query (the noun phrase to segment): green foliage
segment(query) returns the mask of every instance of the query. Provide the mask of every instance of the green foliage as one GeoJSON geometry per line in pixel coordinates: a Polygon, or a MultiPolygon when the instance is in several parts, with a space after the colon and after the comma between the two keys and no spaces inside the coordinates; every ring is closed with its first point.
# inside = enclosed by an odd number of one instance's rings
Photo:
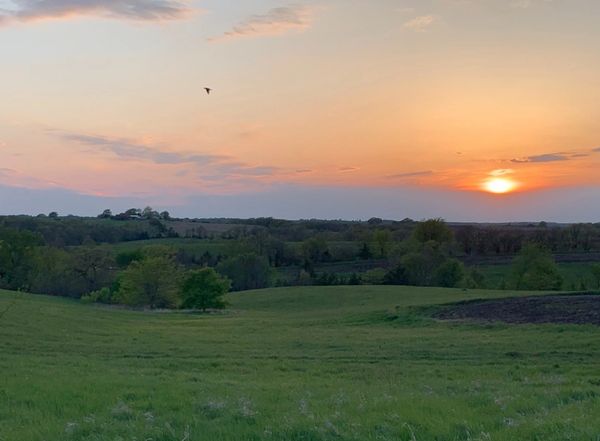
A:
{"type": "Polygon", "coordinates": [[[373,241],[379,257],[383,258],[387,257],[391,244],[392,237],[391,232],[387,229],[377,229],[373,234],[373,241]]]}
{"type": "Polygon", "coordinates": [[[432,241],[434,241],[440,244],[451,242],[453,239],[453,232],[447,225],[444,220],[439,218],[437,219],[432,219],[421,222],[418,223],[413,233],[413,237],[419,242],[423,244],[432,241]]]}
{"type": "Polygon", "coordinates": [[[104,287],[99,290],[92,292],[82,296],[81,301],[84,303],[100,303],[109,304],[113,302],[113,293],[111,289],[107,287],[104,287]]]}
{"type": "Polygon", "coordinates": [[[385,279],[388,271],[383,268],[376,268],[366,272],[361,275],[362,283],[369,285],[379,285],[384,284],[385,279]]]}
{"type": "Polygon", "coordinates": [[[372,259],[373,255],[367,243],[363,243],[363,244],[359,253],[359,258],[363,260],[367,260],[372,259]]]}
{"type": "Polygon", "coordinates": [[[435,276],[436,286],[447,287],[449,288],[458,286],[465,277],[465,269],[463,263],[455,259],[447,259],[436,269],[435,276]]]}
{"type": "Polygon", "coordinates": [[[43,244],[43,242],[40,236],[32,232],[0,227],[0,286],[5,288],[14,289],[18,289],[27,288],[28,282],[28,273],[30,272],[35,248],[43,244]]]}
{"type": "Polygon", "coordinates": [[[485,277],[483,273],[475,268],[473,268],[467,271],[465,276],[463,280],[461,281],[460,285],[462,288],[477,289],[485,289],[485,277]]]}
{"type": "Polygon", "coordinates": [[[35,250],[32,260],[31,269],[28,275],[28,284],[31,291],[42,294],[56,295],[77,298],[87,292],[87,284],[84,279],[74,271],[75,263],[73,255],[62,249],[50,247],[42,247],[35,250]]]}
{"type": "Polygon", "coordinates": [[[135,261],[141,261],[144,257],[144,252],[140,249],[134,249],[132,250],[126,250],[118,253],[115,258],[116,263],[122,268],[126,268],[130,264],[135,261]]]}
{"type": "Polygon", "coordinates": [[[301,286],[309,286],[313,284],[313,279],[309,272],[303,270],[302,269],[298,275],[296,282],[296,285],[301,286]]]}
{"type": "Polygon", "coordinates": [[[72,270],[85,281],[87,293],[108,285],[112,282],[112,276],[111,269],[115,263],[111,252],[98,247],[83,247],[75,250],[71,253],[73,261],[72,270]]]}
{"type": "Polygon", "coordinates": [[[180,273],[173,260],[166,257],[149,257],[141,261],[133,261],[127,269],[120,274],[119,283],[119,289],[115,296],[117,302],[125,305],[138,307],[143,306],[153,308],[177,308],[180,303],[179,293],[180,273]]]}
{"type": "Polygon", "coordinates": [[[553,258],[549,251],[537,245],[526,245],[514,260],[512,266],[511,279],[513,288],[520,290],[561,290],[563,283],[563,279],[553,258]]]}
{"type": "Polygon", "coordinates": [[[327,242],[323,237],[313,237],[303,242],[302,247],[302,251],[304,259],[309,262],[315,263],[322,262],[330,260],[331,255],[329,249],[327,242]]]}
{"type": "Polygon", "coordinates": [[[217,271],[226,276],[232,281],[232,288],[237,291],[265,288],[270,285],[272,272],[267,259],[254,253],[246,253],[225,260],[217,266],[217,271]]]}
{"type": "Polygon", "coordinates": [[[594,279],[596,289],[600,289],[600,263],[596,263],[591,266],[591,272],[594,279]]]}
{"type": "Polygon", "coordinates": [[[419,286],[430,286],[434,284],[437,270],[445,261],[446,257],[442,252],[437,242],[431,241],[424,244],[420,252],[413,252],[408,254],[401,259],[401,265],[404,267],[408,284],[419,286]]]}
{"type": "Polygon", "coordinates": [[[229,290],[231,286],[231,282],[217,273],[213,268],[203,268],[187,272],[184,278],[181,288],[181,300],[182,298],[181,308],[190,309],[199,309],[204,311],[208,309],[221,309],[225,308],[227,304],[223,297],[229,290]]]}

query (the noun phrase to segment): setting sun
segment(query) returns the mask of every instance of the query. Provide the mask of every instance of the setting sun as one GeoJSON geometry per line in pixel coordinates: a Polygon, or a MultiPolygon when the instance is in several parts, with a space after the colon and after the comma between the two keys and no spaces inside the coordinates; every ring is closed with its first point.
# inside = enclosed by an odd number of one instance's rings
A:
{"type": "Polygon", "coordinates": [[[483,188],[488,192],[496,194],[503,194],[508,193],[514,190],[517,186],[515,182],[509,179],[505,178],[492,178],[484,183],[483,188]]]}

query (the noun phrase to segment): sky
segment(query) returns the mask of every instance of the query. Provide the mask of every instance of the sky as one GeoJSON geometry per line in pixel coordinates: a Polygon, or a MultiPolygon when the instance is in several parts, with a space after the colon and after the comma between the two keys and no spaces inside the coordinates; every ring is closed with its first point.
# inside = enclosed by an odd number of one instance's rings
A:
{"type": "Polygon", "coordinates": [[[95,215],[107,207],[115,210],[148,205],[188,217],[250,217],[369,219],[372,215],[391,219],[441,217],[454,221],[600,221],[600,26],[600,2],[593,0],[322,0],[292,2],[265,0],[0,0],[0,213],[8,214],[56,211],[62,214],[95,215]]]}

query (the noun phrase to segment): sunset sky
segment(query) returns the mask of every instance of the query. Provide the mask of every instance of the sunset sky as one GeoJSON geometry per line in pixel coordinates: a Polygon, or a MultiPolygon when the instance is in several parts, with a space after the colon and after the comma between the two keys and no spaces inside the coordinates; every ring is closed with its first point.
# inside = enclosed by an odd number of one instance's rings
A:
{"type": "Polygon", "coordinates": [[[0,0],[0,210],[3,214],[48,212],[97,214],[104,208],[121,209],[149,205],[182,216],[273,216],[291,218],[445,217],[449,220],[507,221],[512,220],[600,221],[600,1],[591,0],[327,0],[293,3],[263,0],[0,0]],[[208,96],[203,87],[215,89],[208,96]]]}

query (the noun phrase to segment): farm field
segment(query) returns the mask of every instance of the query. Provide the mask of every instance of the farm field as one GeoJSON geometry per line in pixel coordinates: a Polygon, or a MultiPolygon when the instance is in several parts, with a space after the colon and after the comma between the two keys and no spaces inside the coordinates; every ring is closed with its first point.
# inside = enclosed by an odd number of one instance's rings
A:
{"type": "Polygon", "coordinates": [[[600,345],[600,328],[591,325],[482,323],[431,319],[440,304],[464,300],[532,295],[505,291],[463,291],[458,289],[358,286],[285,288],[229,294],[231,308],[223,313],[204,315],[136,311],[83,304],[64,299],[0,291],[0,346],[0,441],[233,440],[437,440],[600,440],[600,345]]]}

